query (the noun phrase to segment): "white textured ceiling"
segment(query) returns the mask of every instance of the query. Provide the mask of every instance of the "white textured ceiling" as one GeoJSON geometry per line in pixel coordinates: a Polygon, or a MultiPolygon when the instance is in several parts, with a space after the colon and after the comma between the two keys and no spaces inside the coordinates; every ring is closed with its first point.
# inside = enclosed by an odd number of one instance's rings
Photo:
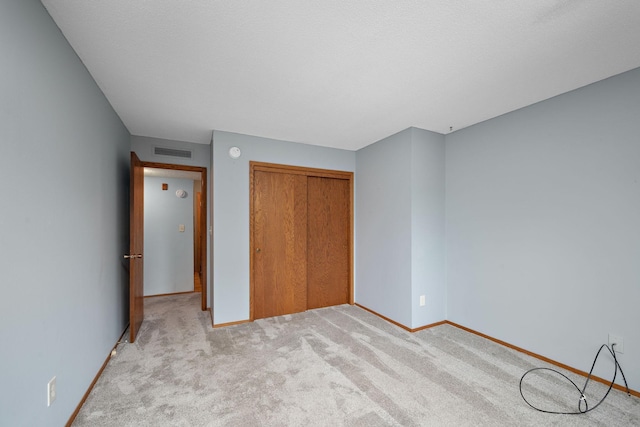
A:
{"type": "Polygon", "coordinates": [[[640,66],[640,0],[408,0],[327,0],[233,1],[193,0],[41,0],[132,134],[209,144],[213,129],[355,150],[411,126],[442,133],[462,128],[640,66]]]}

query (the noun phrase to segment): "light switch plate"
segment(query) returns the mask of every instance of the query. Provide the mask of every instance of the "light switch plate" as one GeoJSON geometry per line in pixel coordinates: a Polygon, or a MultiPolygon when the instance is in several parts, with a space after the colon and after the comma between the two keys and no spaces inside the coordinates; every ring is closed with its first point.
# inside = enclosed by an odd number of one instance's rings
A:
{"type": "Polygon", "coordinates": [[[185,226],[184,224],[180,224],[179,227],[179,232],[185,232],[185,226]]]}

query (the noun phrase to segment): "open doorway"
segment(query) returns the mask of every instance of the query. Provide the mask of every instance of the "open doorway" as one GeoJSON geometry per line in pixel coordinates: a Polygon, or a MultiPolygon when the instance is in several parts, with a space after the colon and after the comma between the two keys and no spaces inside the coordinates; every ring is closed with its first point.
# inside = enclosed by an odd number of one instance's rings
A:
{"type": "MultiPolygon", "coordinates": [[[[150,292],[154,295],[187,292],[201,292],[201,310],[207,310],[207,231],[206,217],[207,205],[206,168],[153,162],[142,162],[145,178],[145,195],[165,193],[164,200],[173,204],[159,207],[163,214],[156,219],[173,221],[168,227],[171,231],[169,236],[160,237],[164,241],[151,244],[145,251],[145,270],[153,261],[152,249],[158,249],[162,244],[162,250],[170,252],[164,259],[179,259],[188,256],[190,265],[185,267],[184,258],[181,266],[175,268],[162,261],[155,267],[162,276],[172,282],[168,286],[151,289],[145,284],[145,296],[150,292]],[[147,186],[148,182],[153,184],[154,194],[147,186]],[[188,209],[189,217],[185,219],[185,211],[188,209]],[[191,275],[189,282],[184,277],[191,275]],[[181,275],[180,279],[175,275],[181,275]]],[[[144,201],[146,213],[148,200],[144,201]]]]}

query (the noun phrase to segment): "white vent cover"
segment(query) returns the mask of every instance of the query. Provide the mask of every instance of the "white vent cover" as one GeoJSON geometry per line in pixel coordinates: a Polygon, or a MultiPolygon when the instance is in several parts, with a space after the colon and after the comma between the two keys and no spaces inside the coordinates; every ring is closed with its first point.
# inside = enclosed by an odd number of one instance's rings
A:
{"type": "Polygon", "coordinates": [[[192,157],[192,152],[189,150],[182,150],[169,148],[159,147],[154,147],[154,153],[155,155],[175,157],[191,159],[192,157]]]}

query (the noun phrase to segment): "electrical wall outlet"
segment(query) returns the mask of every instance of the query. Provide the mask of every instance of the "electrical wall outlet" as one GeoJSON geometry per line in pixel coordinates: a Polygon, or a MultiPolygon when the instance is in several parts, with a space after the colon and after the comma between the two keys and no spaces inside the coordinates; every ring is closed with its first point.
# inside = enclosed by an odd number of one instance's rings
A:
{"type": "Polygon", "coordinates": [[[55,401],[56,397],[56,378],[55,376],[48,382],[47,387],[47,406],[51,406],[51,404],[55,401]]]}
{"type": "Polygon", "coordinates": [[[421,295],[419,299],[419,305],[421,306],[425,306],[426,302],[426,298],[425,295],[421,295]]]}
{"type": "Polygon", "coordinates": [[[623,339],[624,338],[610,334],[608,336],[608,341],[609,347],[611,347],[615,352],[620,353],[624,353],[624,346],[623,339]],[[613,346],[615,343],[615,347],[613,346]]]}

